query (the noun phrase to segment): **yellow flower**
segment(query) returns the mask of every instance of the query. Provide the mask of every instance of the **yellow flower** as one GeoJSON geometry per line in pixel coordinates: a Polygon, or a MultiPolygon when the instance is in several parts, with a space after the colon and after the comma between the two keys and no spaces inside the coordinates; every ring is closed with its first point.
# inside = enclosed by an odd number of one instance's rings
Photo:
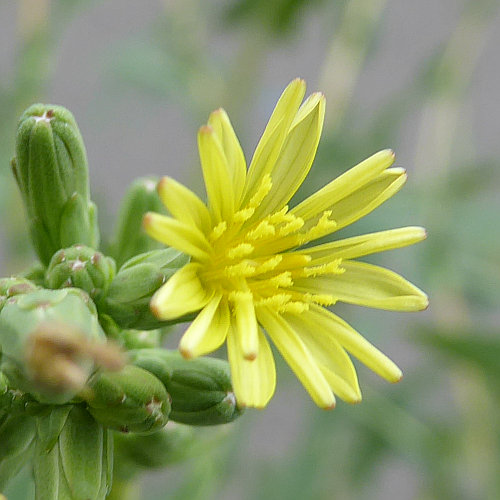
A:
{"type": "Polygon", "coordinates": [[[273,342],[316,403],[323,408],[334,408],[336,395],[352,404],[361,400],[357,376],[347,351],[389,382],[397,382],[402,376],[399,368],[344,321],[326,308],[337,301],[390,310],[413,311],[424,309],[429,302],[423,292],[392,271],[353,259],[373,253],[413,244],[425,238],[424,228],[410,227],[379,232],[304,248],[310,242],[341,229],[369,213],[399,190],[406,180],[405,170],[391,167],[395,156],[389,149],[379,152],[352,168],[292,209],[287,204],[304,180],[314,159],[324,121],[325,97],[315,92],[301,104],[305,91],[305,82],[297,78],[288,85],[277,104],[247,170],[244,156],[227,115],[222,109],[213,112],[198,134],[199,151],[208,200],[206,205],[190,190],[170,178],[163,178],[158,187],[159,195],[172,216],[149,213],[144,217],[144,228],[150,236],[191,256],[191,261],[173,275],[151,299],[151,310],[162,320],[174,319],[191,312],[200,311],[181,339],[179,348],[184,357],[189,358],[212,352],[226,341],[235,394],[240,405],[261,408],[267,405],[275,390],[275,366],[269,340],[273,342]]]}

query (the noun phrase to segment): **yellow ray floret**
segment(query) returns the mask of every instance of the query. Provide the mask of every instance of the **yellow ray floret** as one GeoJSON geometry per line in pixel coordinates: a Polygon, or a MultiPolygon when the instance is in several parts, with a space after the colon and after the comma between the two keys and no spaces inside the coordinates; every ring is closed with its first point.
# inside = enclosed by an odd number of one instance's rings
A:
{"type": "Polygon", "coordinates": [[[349,325],[326,308],[339,301],[363,306],[400,311],[414,311],[426,308],[428,303],[426,294],[393,271],[355,260],[363,256],[406,246],[425,239],[425,231],[418,227],[394,229],[311,246],[311,242],[340,230],[369,213],[397,192],[407,180],[404,168],[393,167],[394,153],[389,149],[378,152],[345,173],[293,208],[287,205],[312,167],[323,124],[326,98],[315,92],[302,103],[305,92],[305,82],[297,78],[284,90],[260,140],[247,170],[244,155],[227,114],[221,109],[214,111],[197,136],[207,199],[206,204],[191,191],[172,179],[164,178],[158,185],[159,195],[171,216],[148,213],[144,219],[144,228],[150,236],[189,255],[192,261],[176,272],[151,299],[151,309],[158,318],[168,321],[199,310],[180,342],[179,350],[187,359],[209,353],[226,342],[235,393],[240,406],[263,408],[274,394],[276,380],[275,365],[269,341],[273,342],[316,403],[323,408],[335,407],[335,395],[350,403],[362,401],[358,381],[350,354],[391,383],[398,381],[402,375],[398,367],[349,325]]]}

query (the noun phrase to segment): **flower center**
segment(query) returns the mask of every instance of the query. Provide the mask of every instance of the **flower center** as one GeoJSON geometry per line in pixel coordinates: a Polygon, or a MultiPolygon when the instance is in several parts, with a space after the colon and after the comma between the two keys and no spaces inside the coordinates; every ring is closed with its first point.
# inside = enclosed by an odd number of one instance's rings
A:
{"type": "Polygon", "coordinates": [[[234,302],[240,293],[251,294],[254,305],[269,305],[279,312],[292,311],[301,312],[307,309],[310,303],[329,305],[335,303],[335,298],[329,295],[304,293],[294,288],[294,279],[329,274],[338,274],[344,271],[340,266],[341,259],[336,259],[327,264],[315,266],[307,253],[288,251],[330,232],[336,222],[330,219],[331,212],[326,211],[314,221],[305,223],[303,219],[288,212],[287,206],[256,221],[251,219],[256,208],[272,187],[270,176],[265,176],[260,187],[245,208],[235,213],[232,221],[223,221],[214,227],[210,235],[210,240],[213,247],[213,258],[199,276],[204,285],[226,296],[230,302],[234,302]]]}

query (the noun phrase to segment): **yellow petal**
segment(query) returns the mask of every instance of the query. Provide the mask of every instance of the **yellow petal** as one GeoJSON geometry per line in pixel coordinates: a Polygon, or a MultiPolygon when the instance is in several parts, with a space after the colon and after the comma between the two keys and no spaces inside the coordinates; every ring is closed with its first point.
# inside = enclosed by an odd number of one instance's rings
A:
{"type": "MultiPolygon", "coordinates": [[[[314,232],[312,237],[306,240],[310,241],[334,232],[358,220],[372,211],[396,193],[405,184],[407,176],[403,168],[391,168],[386,170],[368,183],[336,203],[328,207],[328,219],[335,221],[334,225],[330,227],[325,225],[325,229],[314,232]]],[[[322,216],[321,214],[308,220],[303,227],[305,231],[316,225],[322,216]]]]}
{"type": "Polygon", "coordinates": [[[325,100],[323,94],[315,93],[308,98],[299,110],[295,119],[288,133],[283,147],[271,172],[272,188],[255,212],[255,217],[258,218],[273,212],[282,207],[291,199],[306,177],[310,169],[316,153],[323,125],[325,109],[325,100]]]}
{"type": "Polygon", "coordinates": [[[259,328],[258,333],[258,340],[259,344],[258,349],[259,354],[257,358],[251,361],[244,358],[242,349],[239,343],[239,335],[235,334],[234,329],[230,327],[227,338],[228,358],[230,363],[233,387],[236,397],[239,406],[261,408],[265,407],[274,393],[276,382],[276,373],[273,355],[270,346],[263,333],[259,328]]]}
{"type": "Polygon", "coordinates": [[[352,259],[371,254],[403,247],[414,244],[421,241],[426,238],[426,232],[424,228],[420,227],[406,227],[396,229],[372,233],[340,240],[308,248],[300,253],[308,255],[312,258],[310,265],[320,265],[330,262],[335,259],[352,259]]]}
{"type": "Polygon", "coordinates": [[[341,266],[346,271],[341,274],[317,276],[313,278],[299,278],[294,281],[294,287],[297,291],[313,293],[328,293],[340,301],[375,308],[400,311],[416,311],[425,309],[428,305],[428,299],[425,293],[399,275],[387,269],[367,263],[352,261],[342,261],[341,266]]]}
{"type": "Polygon", "coordinates": [[[200,159],[207,193],[209,209],[212,215],[214,223],[218,223],[224,220],[230,221],[234,212],[234,195],[232,187],[232,182],[227,161],[219,141],[212,127],[204,126],[200,128],[198,135],[198,143],[200,159]]]}
{"type": "Polygon", "coordinates": [[[148,235],[157,240],[182,252],[201,260],[206,260],[209,256],[212,250],[210,245],[202,232],[196,226],[192,226],[171,217],[158,214],[149,211],[143,218],[143,227],[148,235]]]}
{"type": "Polygon", "coordinates": [[[223,109],[218,109],[211,114],[208,121],[208,125],[212,127],[221,145],[225,155],[233,187],[235,207],[239,207],[246,179],[246,162],[242,149],[228,117],[226,113],[223,109]]]}
{"type": "Polygon", "coordinates": [[[189,263],[178,271],[154,294],[149,306],[153,312],[159,319],[164,320],[174,319],[203,308],[210,300],[213,294],[205,289],[202,285],[198,277],[198,273],[200,269],[200,264],[189,263]]]}
{"type": "Polygon", "coordinates": [[[257,320],[255,314],[255,310],[252,293],[250,292],[235,292],[230,295],[234,305],[235,324],[234,333],[238,340],[244,359],[253,360],[258,356],[258,348],[259,346],[257,320]]]}
{"type": "Polygon", "coordinates": [[[309,350],[320,367],[324,376],[329,383],[334,393],[349,403],[357,403],[361,401],[361,394],[355,369],[349,357],[339,343],[332,335],[331,330],[323,328],[324,325],[315,321],[313,316],[306,311],[299,315],[295,314],[286,314],[284,317],[298,334],[309,350]]]}
{"type": "Polygon", "coordinates": [[[225,341],[230,322],[230,318],[229,309],[226,301],[221,301],[222,295],[217,293],[198,315],[188,328],[182,337],[179,346],[179,350],[185,358],[191,358],[203,355],[212,352],[220,347],[225,341]]]}
{"type": "Polygon", "coordinates": [[[301,217],[305,220],[312,218],[326,210],[339,201],[357,190],[374,179],[382,172],[393,164],[395,156],[392,150],[383,150],[373,155],[337,178],[295,207],[291,212],[297,217],[301,217]]]}
{"type": "Polygon", "coordinates": [[[206,235],[209,233],[211,224],[210,215],[207,208],[197,195],[187,188],[173,179],[168,177],[163,177],[158,185],[158,193],[161,200],[173,217],[189,226],[195,226],[206,235]]]}
{"type": "Polygon", "coordinates": [[[308,318],[319,328],[325,331],[330,331],[331,336],[336,340],[348,351],[374,372],[390,382],[398,382],[402,376],[401,370],[386,356],[369,342],[346,322],[325,308],[315,305],[311,305],[308,314],[308,318]]]}
{"type": "Polygon", "coordinates": [[[335,399],[329,384],[322,373],[315,360],[303,342],[294,330],[283,317],[266,307],[259,307],[257,313],[259,321],[263,326],[276,346],[283,356],[286,361],[297,376],[316,404],[322,408],[328,409],[335,407],[335,399]]]}
{"type": "Polygon", "coordinates": [[[300,79],[295,79],[286,88],[280,98],[272,114],[264,132],[258,144],[251,162],[248,173],[247,180],[245,187],[243,204],[247,203],[260,185],[262,178],[272,170],[280,152],[291,124],[293,122],[305,93],[305,82],[300,79]]]}

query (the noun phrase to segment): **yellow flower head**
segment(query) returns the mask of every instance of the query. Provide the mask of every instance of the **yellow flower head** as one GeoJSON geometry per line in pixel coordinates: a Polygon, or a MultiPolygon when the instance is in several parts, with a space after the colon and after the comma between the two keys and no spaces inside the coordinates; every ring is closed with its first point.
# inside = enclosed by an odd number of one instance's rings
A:
{"type": "Polygon", "coordinates": [[[361,400],[357,376],[347,351],[385,379],[395,383],[402,377],[399,368],[344,321],[326,308],[337,301],[390,310],[411,311],[424,309],[429,301],[423,292],[392,271],[353,259],[376,252],[409,245],[426,238],[423,228],[411,227],[380,232],[304,248],[307,243],[334,232],[366,215],[398,191],[406,180],[405,170],[391,167],[395,156],[389,149],[379,152],[343,174],[291,210],[287,204],[306,177],[315,156],[324,120],[325,97],[316,92],[303,101],[306,83],[298,78],[288,85],[277,104],[247,170],[245,158],[227,115],[222,109],[213,112],[198,134],[199,151],[208,200],[207,205],[187,188],[170,178],[163,178],[158,187],[159,195],[172,216],[149,213],[144,217],[144,227],[150,236],[191,256],[191,261],[177,272],[153,297],[150,308],[161,320],[170,320],[195,311],[200,311],[181,339],[179,348],[184,357],[190,358],[214,351],[226,341],[235,394],[240,405],[261,408],[267,405],[275,390],[275,366],[269,340],[273,342],[319,407],[332,408],[335,404],[335,394],[352,404],[361,400]]]}

